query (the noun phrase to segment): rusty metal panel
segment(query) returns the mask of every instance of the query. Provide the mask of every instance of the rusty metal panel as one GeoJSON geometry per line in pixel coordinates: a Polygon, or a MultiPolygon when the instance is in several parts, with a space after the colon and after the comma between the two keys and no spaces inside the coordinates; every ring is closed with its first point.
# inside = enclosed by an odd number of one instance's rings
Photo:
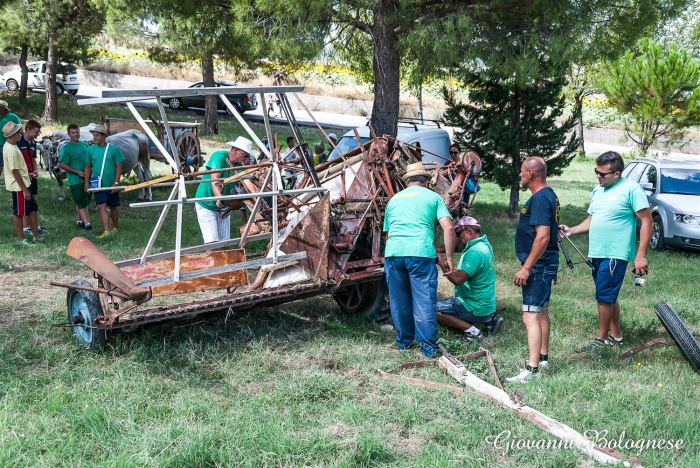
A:
{"type": "MultiPolygon", "coordinates": [[[[239,270],[176,282],[152,286],[153,296],[160,296],[199,291],[203,291],[247,284],[247,270],[239,270]]],[[[238,249],[196,254],[182,256],[180,272],[184,273],[239,263],[246,261],[244,249],[238,249]]],[[[121,268],[124,273],[136,282],[173,275],[174,269],[174,258],[166,258],[146,263],[142,266],[137,264],[121,268]]]]}
{"type": "Polygon", "coordinates": [[[330,225],[330,196],[327,192],[323,197],[295,227],[282,243],[279,249],[286,254],[307,251],[307,258],[299,261],[299,265],[320,279],[324,280],[328,279],[328,244],[330,225]]]}

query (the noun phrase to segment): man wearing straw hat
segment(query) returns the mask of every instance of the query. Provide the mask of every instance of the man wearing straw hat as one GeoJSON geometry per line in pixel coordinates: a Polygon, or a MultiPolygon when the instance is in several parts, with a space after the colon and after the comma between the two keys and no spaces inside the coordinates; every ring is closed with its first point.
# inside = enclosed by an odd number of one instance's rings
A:
{"type": "Polygon", "coordinates": [[[428,358],[435,358],[438,350],[437,337],[437,285],[436,250],[434,244],[435,227],[439,224],[445,233],[446,265],[444,273],[449,275],[453,268],[454,233],[450,214],[441,197],[426,187],[431,175],[419,162],[409,165],[403,179],[407,183],[407,188],[393,196],[385,208],[384,231],[388,232],[385,252],[385,270],[389,291],[392,319],[397,332],[396,340],[399,350],[408,349],[417,340],[422,353],[428,358]]]}
{"type": "MultiPolygon", "coordinates": [[[[0,99],[0,129],[2,129],[6,123],[11,122],[18,124],[22,124],[18,116],[11,112],[6,101],[0,99]]],[[[2,133],[0,133],[0,173],[2,173],[4,164],[3,159],[3,149],[6,139],[2,133]]]]}
{"type": "Polygon", "coordinates": [[[37,204],[29,189],[30,181],[28,169],[21,152],[16,145],[22,134],[22,126],[12,121],[5,123],[2,128],[2,134],[5,139],[3,151],[5,159],[4,168],[4,175],[6,182],[6,189],[12,193],[13,211],[13,223],[18,239],[18,243],[22,245],[32,245],[24,236],[23,227],[23,216],[29,216],[31,230],[35,242],[43,241],[38,230],[37,204]]]}

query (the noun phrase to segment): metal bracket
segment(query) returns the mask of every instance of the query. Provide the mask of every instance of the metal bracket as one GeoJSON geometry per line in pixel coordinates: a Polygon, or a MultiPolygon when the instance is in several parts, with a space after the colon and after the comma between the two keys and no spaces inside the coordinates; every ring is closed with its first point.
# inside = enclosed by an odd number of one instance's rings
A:
{"type": "Polygon", "coordinates": [[[662,344],[668,346],[677,346],[676,342],[672,339],[657,338],[626,352],[619,355],[617,360],[622,360],[638,353],[646,349],[654,346],[658,344],[662,344]]]}

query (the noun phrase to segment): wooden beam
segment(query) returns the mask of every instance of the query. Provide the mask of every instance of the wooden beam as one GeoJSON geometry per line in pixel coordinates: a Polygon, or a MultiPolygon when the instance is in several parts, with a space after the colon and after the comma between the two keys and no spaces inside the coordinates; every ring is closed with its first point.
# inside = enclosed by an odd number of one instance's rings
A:
{"type": "Polygon", "coordinates": [[[154,98],[157,96],[168,98],[173,97],[181,97],[211,95],[239,94],[258,93],[271,93],[304,92],[305,86],[271,86],[267,87],[259,86],[223,86],[221,87],[181,88],[171,89],[143,89],[121,90],[102,90],[102,98],[127,98],[130,100],[138,100],[143,97],[154,98]]]}
{"type": "Polygon", "coordinates": [[[159,179],[154,179],[134,185],[127,186],[121,191],[127,192],[139,189],[150,186],[156,184],[169,181],[177,178],[179,174],[171,174],[163,177],[157,178],[159,179]]]}

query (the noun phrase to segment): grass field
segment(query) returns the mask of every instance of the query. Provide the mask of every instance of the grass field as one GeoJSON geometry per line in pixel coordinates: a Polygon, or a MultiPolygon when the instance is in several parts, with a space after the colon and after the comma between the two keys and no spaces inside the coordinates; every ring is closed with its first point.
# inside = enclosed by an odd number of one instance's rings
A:
{"type": "MultiPolygon", "coordinates": [[[[69,240],[80,233],[74,226],[74,204],[56,201],[54,182],[42,174],[39,199],[41,224],[51,231],[44,246],[19,249],[14,242],[8,192],[0,191],[0,467],[289,467],[293,466],[376,467],[587,467],[596,465],[576,450],[504,449],[486,441],[509,430],[513,441],[553,438],[524,420],[470,393],[464,396],[381,380],[374,371],[421,359],[418,351],[398,352],[392,333],[342,314],[329,296],[210,319],[138,329],[131,333],[109,336],[107,349],[101,354],[81,350],[67,329],[51,326],[66,321],[65,290],[49,287],[48,282],[92,278],[88,269],[64,254],[69,240]]],[[[630,360],[617,361],[618,349],[580,351],[598,328],[592,284],[586,265],[562,272],[553,291],[550,366],[531,384],[510,386],[526,392],[525,403],[581,431],[607,431],[607,438],[628,440],[683,439],[684,445],[680,450],[644,450],[637,456],[645,467],[700,467],[698,440],[698,376],[675,348],[651,349],[630,360]]],[[[667,300],[692,329],[700,326],[698,275],[699,255],[680,252],[650,253],[646,288],[634,287],[628,274],[620,297],[626,350],[655,337],[667,337],[652,309],[657,300],[667,300]]],[[[499,307],[506,307],[504,332],[483,343],[493,354],[501,379],[518,373],[526,354],[526,339],[519,312],[520,292],[511,282],[518,265],[512,244],[517,221],[507,217],[507,193],[486,182],[473,210],[494,247],[497,263],[497,296],[499,307]]],[[[139,256],[157,219],[157,208],[129,209],[136,196],[133,192],[123,195],[120,234],[96,244],[113,260],[139,256]]],[[[592,160],[574,162],[562,176],[550,181],[562,204],[562,222],[571,225],[583,219],[594,180],[592,160]]],[[[202,243],[192,206],[187,206],[183,236],[185,246],[202,243]]],[[[457,333],[441,328],[439,338],[454,355],[476,350],[460,344],[457,333]]],[[[155,251],[170,250],[174,244],[174,209],[156,244],[155,251]]],[[[437,368],[423,368],[402,375],[455,383],[437,368]]],[[[484,361],[471,361],[468,369],[490,382],[490,374],[484,361]]],[[[451,295],[451,287],[441,278],[439,294],[451,295]]],[[[165,199],[167,189],[155,189],[154,198],[165,199]]],[[[585,249],[586,236],[575,239],[585,249]]],[[[638,448],[620,450],[636,456],[638,448]]]]}

